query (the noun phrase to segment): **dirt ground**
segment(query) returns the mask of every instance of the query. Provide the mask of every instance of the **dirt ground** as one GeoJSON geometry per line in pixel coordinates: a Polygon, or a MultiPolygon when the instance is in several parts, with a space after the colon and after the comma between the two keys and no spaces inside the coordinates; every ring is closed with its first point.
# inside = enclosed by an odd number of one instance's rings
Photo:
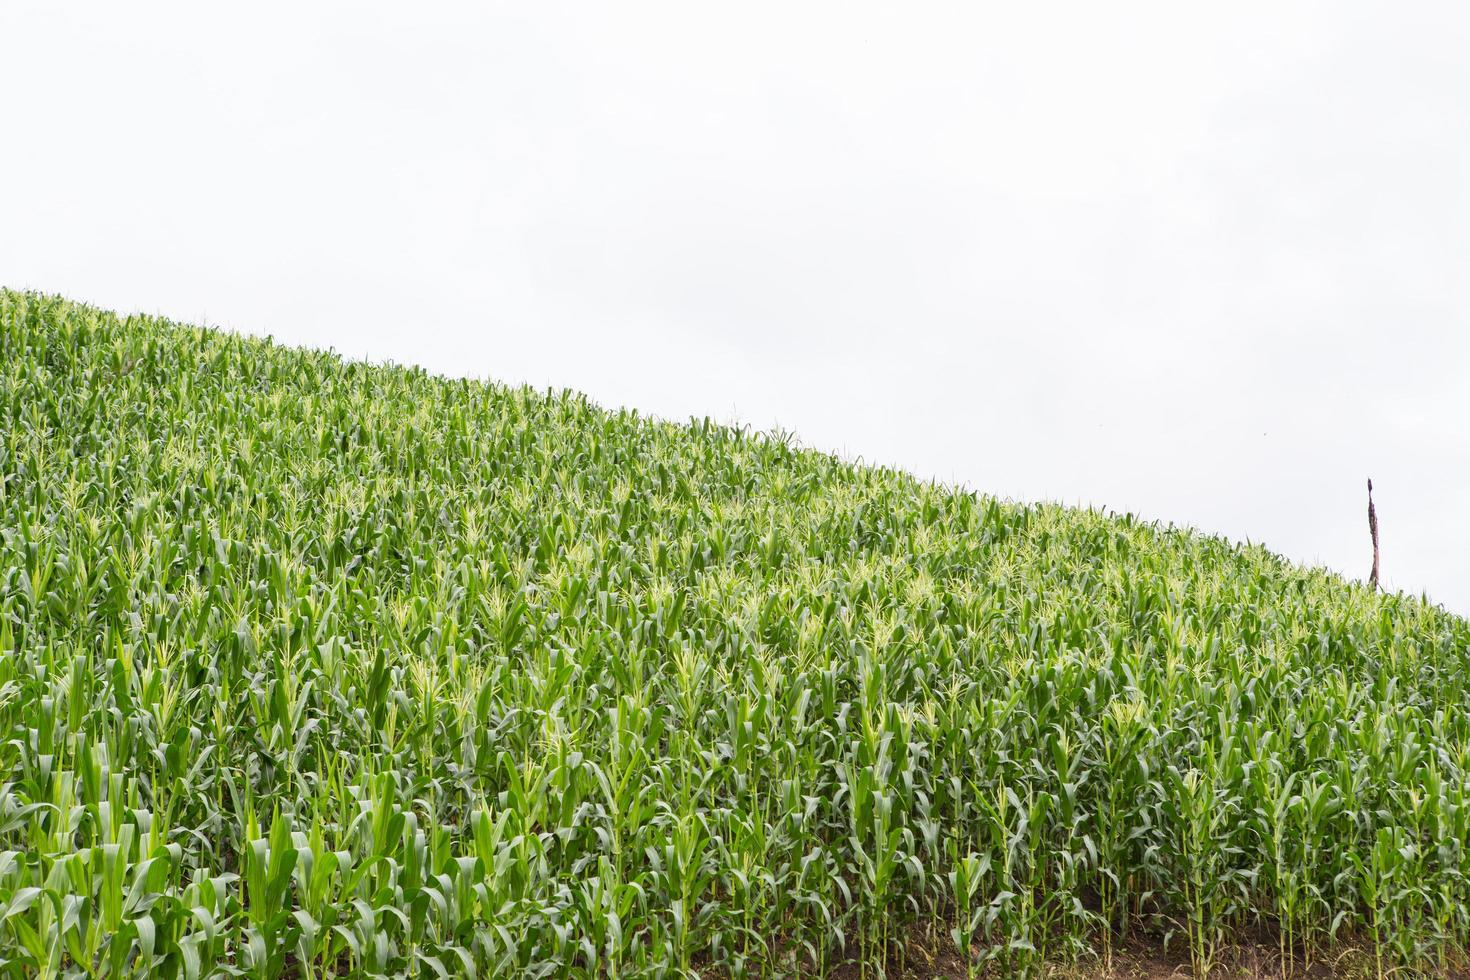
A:
{"type": "MultiPolygon", "coordinates": [[[[1275,943],[1257,942],[1220,951],[1210,980],[1302,980],[1376,980],[1376,967],[1371,951],[1350,945],[1304,965],[1299,955],[1288,975],[1283,969],[1279,949],[1275,943]]],[[[1114,950],[1110,965],[1097,960],[1047,966],[1045,976],[1050,980],[1191,980],[1193,973],[1187,947],[1177,942],[1166,948],[1162,943],[1141,939],[1114,950]]],[[[952,949],[929,953],[920,941],[910,943],[903,964],[893,963],[888,972],[889,980],[966,980],[965,964],[952,949]]],[[[1470,967],[1462,964],[1427,975],[1455,980],[1470,980],[1470,967]]],[[[832,975],[839,980],[858,980],[861,972],[855,967],[843,967],[832,975]]],[[[1004,973],[995,967],[979,974],[987,980],[1003,980],[1004,973]]],[[[1402,970],[1385,970],[1385,975],[1404,979],[1412,975],[1402,970]]]]}

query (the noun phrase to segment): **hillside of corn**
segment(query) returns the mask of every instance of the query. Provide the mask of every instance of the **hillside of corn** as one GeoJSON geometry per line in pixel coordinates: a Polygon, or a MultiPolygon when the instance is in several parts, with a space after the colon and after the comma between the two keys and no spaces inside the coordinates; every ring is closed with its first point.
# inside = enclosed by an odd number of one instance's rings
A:
{"type": "Polygon", "coordinates": [[[1207,974],[1244,941],[1276,950],[1283,973],[1308,976],[1351,948],[1378,974],[1457,969],[1470,940],[1470,624],[1433,605],[1290,564],[1266,551],[1117,515],[989,499],[704,421],[680,426],[598,407],[581,396],[457,380],[7,290],[0,293],[0,977],[116,977],[1020,975],[1054,969],[1100,970],[1132,943],[1167,944],[1187,970],[1207,974]]]}

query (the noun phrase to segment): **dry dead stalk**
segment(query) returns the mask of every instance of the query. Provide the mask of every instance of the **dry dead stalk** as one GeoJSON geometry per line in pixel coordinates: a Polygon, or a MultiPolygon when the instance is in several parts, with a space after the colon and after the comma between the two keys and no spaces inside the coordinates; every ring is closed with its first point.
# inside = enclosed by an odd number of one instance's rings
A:
{"type": "Polygon", "coordinates": [[[1368,520],[1373,550],[1372,566],[1369,578],[1370,587],[1377,589],[1379,580],[1379,549],[1378,524],[1375,509],[1372,498],[1372,482],[1370,477],[1367,482],[1369,499],[1368,506],[1368,520]]]}

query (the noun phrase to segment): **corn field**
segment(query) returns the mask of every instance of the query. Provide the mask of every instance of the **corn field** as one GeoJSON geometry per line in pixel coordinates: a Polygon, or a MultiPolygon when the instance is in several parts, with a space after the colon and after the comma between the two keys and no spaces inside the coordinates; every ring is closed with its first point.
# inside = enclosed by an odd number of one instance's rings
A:
{"type": "Polygon", "coordinates": [[[0,975],[18,977],[671,977],[890,976],[919,968],[916,950],[942,950],[972,976],[1037,976],[1056,964],[1103,964],[1130,940],[1169,941],[1203,977],[1243,935],[1269,935],[1287,974],[1302,973],[1351,945],[1381,974],[1458,969],[1470,939],[1470,624],[1421,599],[1386,593],[1215,538],[1102,512],[1003,502],[796,447],[790,439],[698,422],[681,426],[595,406],[582,396],[431,376],[144,317],[119,317],[54,297],[1,291],[0,309],[0,975]]]}

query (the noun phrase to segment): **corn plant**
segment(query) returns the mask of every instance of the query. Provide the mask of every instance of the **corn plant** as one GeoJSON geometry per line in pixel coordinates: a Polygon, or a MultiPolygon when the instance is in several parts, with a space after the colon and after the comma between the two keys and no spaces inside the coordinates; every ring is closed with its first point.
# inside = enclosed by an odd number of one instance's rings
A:
{"type": "Polygon", "coordinates": [[[1180,942],[1198,975],[1214,972],[1234,944],[1274,929],[1284,974],[1303,974],[1361,947],[1382,976],[1464,970],[1470,928],[1470,624],[1421,598],[1382,592],[1250,547],[1113,513],[1001,501],[801,448],[788,436],[602,409],[581,395],[446,378],[144,317],[121,317],[47,295],[0,291],[0,976],[62,978],[897,976],[944,951],[970,976],[1029,975],[1111,959],[1122,942],[1180,942]]]}

